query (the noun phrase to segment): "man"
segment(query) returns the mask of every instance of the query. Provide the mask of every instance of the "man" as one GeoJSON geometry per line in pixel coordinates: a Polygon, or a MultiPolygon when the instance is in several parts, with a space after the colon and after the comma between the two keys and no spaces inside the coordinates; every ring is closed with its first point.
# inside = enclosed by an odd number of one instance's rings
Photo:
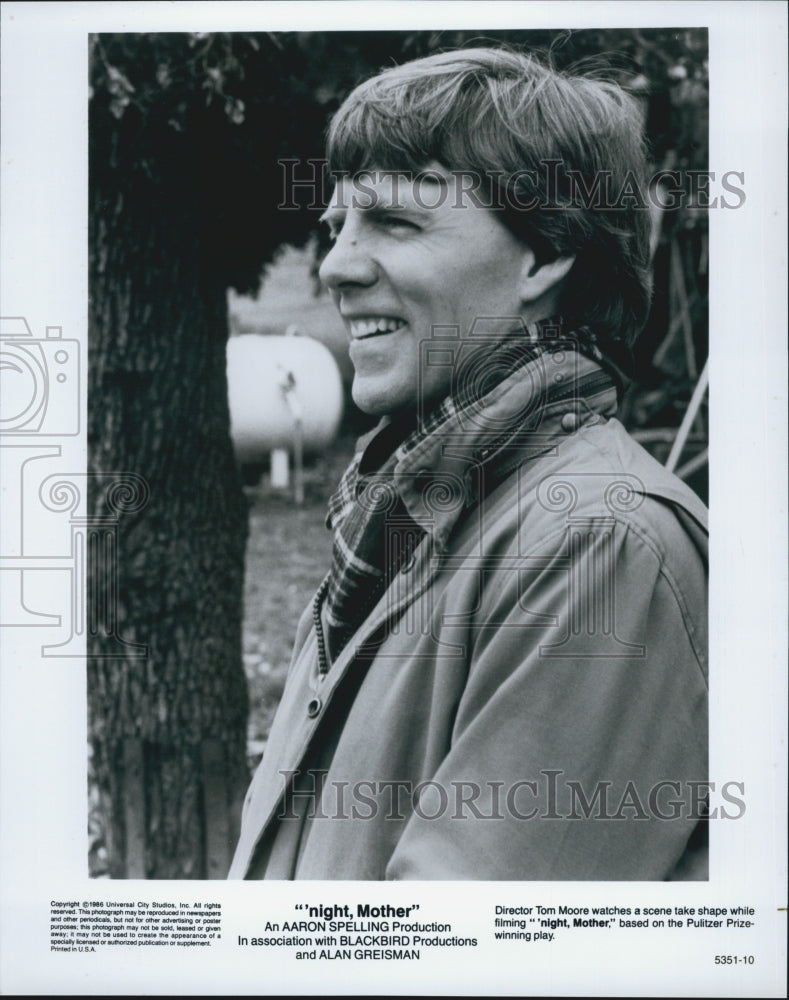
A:
{"type": "Polygon", "coordinates": [[[299,625],[288,681],[261,765],[249,791],[231,877],[287,879],[632,879],[707,878],[703,786],[707,773],[705,509],[699,500],[636,444],[614,417],[632,342],[646,318],[650,299],[648,215],[633,197],[610,206],[606,198],[643,177],[644,163],[637,109],[615,85],[561,75],[520,53],[474,48],[435,56],[386,71],[353,92],[332,121],[328,154],[337,184],[325,217],[335,242],[320,270],[349,331],[355,402],[382,420],[360,447],[329,508],[335,547],[330,571],[299,625]]]}

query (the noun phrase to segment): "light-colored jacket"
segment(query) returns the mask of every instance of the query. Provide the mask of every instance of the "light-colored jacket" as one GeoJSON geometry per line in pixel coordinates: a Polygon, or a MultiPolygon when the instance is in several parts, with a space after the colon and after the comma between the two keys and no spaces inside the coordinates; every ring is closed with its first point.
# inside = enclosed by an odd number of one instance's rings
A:
{"type": "Polygon", "coordinates": [[[446,491],[427,504],[418,479],[429,472],[446,484],[459,475],[457,458],[447,444],[396,473],[408,509],[432,520],[433,528],[323,679],[319,677],[316,634],[308,611],[299,625],[289,676],[264,756],[248,793],[231,878],[320,879],[654,880],[707,878],[706,825],[699,820],[702,783],[707,780],[706,510],[694,493],[651,458],[614,419],[558,406],[545,416],[537,445],[513,438],[478,463],[497,470],[494,487],[460,510],[446,491]]]}

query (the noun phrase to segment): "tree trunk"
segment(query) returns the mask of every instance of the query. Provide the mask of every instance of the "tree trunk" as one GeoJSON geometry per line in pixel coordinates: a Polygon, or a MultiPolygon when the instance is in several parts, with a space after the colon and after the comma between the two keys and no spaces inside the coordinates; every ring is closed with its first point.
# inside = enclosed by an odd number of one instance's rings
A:
{"type": "Polygon", "coordinates": [[[90,524],[86,545],[88,572],[88,702],[92,792],[102,830],[108,874],[114,877],[181,878],[225,877],[236,835],[240,805],[248,779],[245,760],[247,696],[241,658],[242,588],[247,511],[230,443],[225,358],[227,331],[226,289],[212,277],[211,256],[222,248],[202,246],[195,208],[138,175],[121,178],[118,188],[92,186],[90,212],[89,420],[90,524]]]}

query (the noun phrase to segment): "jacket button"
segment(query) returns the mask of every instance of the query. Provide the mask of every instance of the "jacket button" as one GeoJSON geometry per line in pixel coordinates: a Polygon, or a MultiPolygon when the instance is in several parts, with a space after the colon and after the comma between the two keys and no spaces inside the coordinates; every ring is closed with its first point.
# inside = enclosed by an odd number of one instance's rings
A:
{"type": "Polygon", "coordinates": [[[316,697],[310,700],[307,707],[307,713],[309,718],[315,718],[320,713],[322,706],[322,701],[316,697]]]}
{"type": "Polygon", "coordinates": [[[565,413],[561,420],[561,427],[565,432],[570,433],[576,430],[578,425],[578,418],[576,414],[572,412],[565,413]]]}

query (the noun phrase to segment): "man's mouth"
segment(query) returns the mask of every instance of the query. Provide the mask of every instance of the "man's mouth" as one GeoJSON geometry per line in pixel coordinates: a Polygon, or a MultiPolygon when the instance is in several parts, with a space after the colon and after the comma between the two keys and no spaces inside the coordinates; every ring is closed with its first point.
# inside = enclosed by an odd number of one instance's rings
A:
{"type": "Polygon", "coordinates": [[[406,325],[405,321],[396,317],[374,316],[356,318],[350,321],[350,331],[353,339],[361,339],[391,333],[406,325]]]}

